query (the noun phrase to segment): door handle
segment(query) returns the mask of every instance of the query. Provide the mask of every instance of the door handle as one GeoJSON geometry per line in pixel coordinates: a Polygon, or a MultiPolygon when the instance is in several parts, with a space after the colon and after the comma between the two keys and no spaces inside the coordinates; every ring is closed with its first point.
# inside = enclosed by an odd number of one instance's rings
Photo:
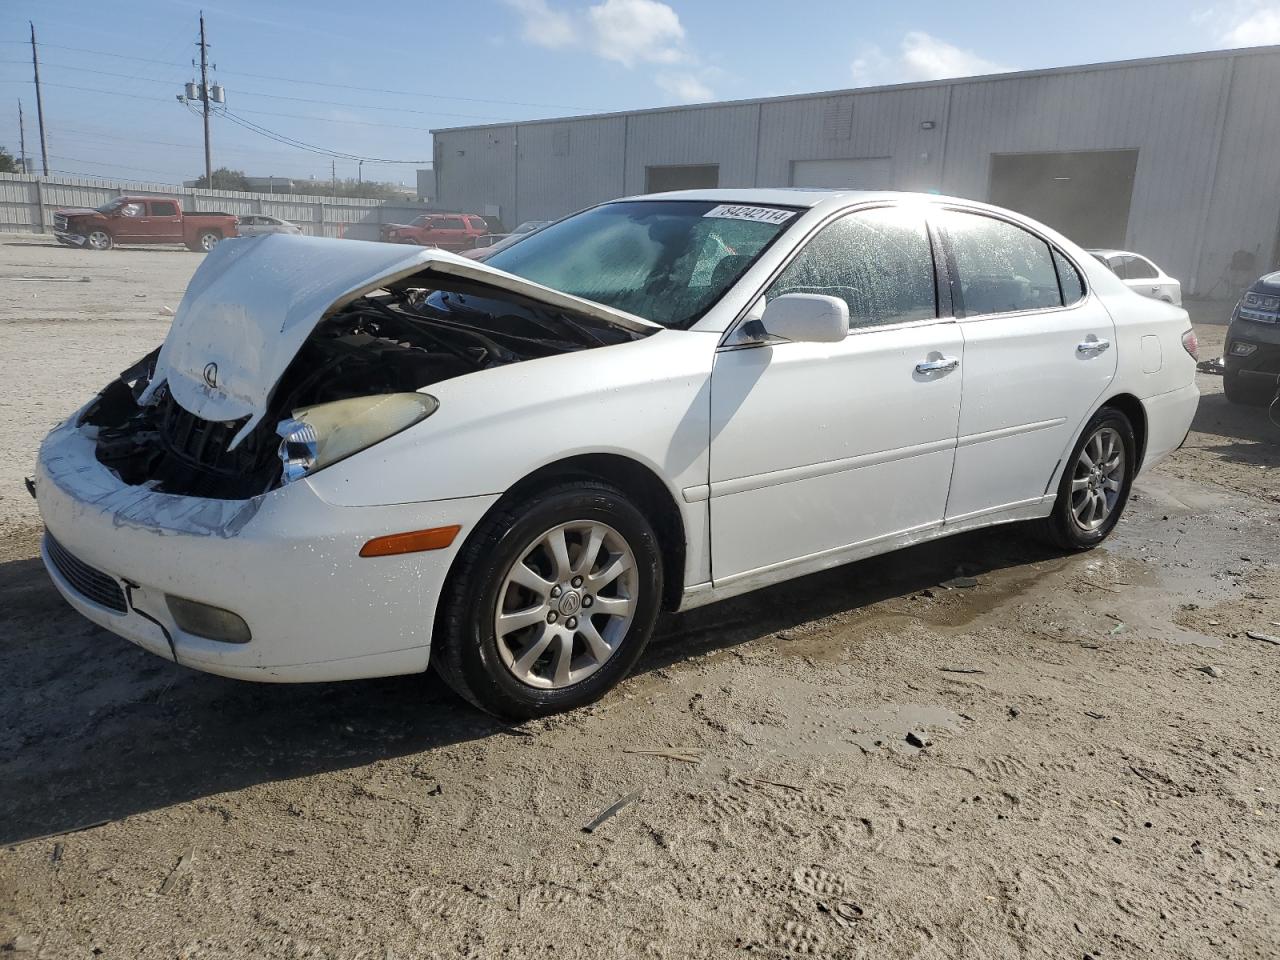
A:
{"type": "Polygon", "coordinates": [[[1076,349],[1077,353],[1083,356],[1092,356],[1100,354],[1104,352],[1111,346],[1110,340],[1100,339],[1091,334],[1083,341],[1077,344],[1076,349]]]}
{"type": "Polygon", "coordinates": [[[915,369],[917,373],[923,374],[928,373],[949,371],[954,369],[958,366],[960,362],[959,358],[953,357],[940,357],[942,358],[922,361],[916,364],[915,369]]]}

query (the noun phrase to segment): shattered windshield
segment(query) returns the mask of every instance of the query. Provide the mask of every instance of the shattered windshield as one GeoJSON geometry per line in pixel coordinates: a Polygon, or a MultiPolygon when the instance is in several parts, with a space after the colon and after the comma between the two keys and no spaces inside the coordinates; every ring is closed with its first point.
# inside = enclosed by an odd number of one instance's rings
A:
{"type": "Polygon", "coordinates": [[[126,202],[124,198],[117,198],[109,202],[93,209],[97,212],[104,214],[109,214],[113,212],[126,202]]]}
{"type": "Polygon", "coordinates": [[[489,258],[488,265],[555,289],[626,311],[668,327],[687,327],[704,314],[794,220],[798,212],[790,208],[728,205],[707,201],[656,201],[612,202],[543,228],[489,258]]]}

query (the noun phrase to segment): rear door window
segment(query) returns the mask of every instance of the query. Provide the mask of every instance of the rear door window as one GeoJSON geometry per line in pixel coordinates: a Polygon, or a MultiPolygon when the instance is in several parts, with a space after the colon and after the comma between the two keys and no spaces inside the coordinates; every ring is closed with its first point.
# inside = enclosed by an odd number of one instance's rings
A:
{"type": "Polygon", "coordinates": [[[445,217],[436,222],[433,226],[438,229],[451,230],[462,230],[466,228],[461,217],[445,217]]]}
{"type": "Polygon", "coordinates": [[[177,211],[176,204],[171,201],[151,201],[151,212],[152,216],[161,217],[172,217],[177,215],[177,211]]]}
{"type": "Polygon", "coordinates": [[[1063,306],[1063,297],[1050,248],[1046,242],[1018,226],[990,216],[951,210],[943,212],[940,220],[952,248],[965,316],[975,316],[1043,309],[1063,306]]]}
{"type": "Polygon", "coordinates": [[[934,259],[923,213],[893,206],[852,213],[824,227],[801,251],[766,292],[766,300],[788,293],[824,294],[837,297],[848,303],[851,328],[872,327],[930,319],[937,317],[934,259]]]}

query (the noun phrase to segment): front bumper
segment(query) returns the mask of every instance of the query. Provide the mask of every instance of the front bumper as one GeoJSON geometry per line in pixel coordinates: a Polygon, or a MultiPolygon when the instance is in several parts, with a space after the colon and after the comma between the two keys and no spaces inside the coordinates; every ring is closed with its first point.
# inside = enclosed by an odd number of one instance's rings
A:
{"type": "Polygon", "coordinates": [[[83,246],[87,241],[85,236],[65,231],[54,230],[54,237],[61,243],[73,246],[83,246]]]}
{"type": "Polygon", "coordinates": [[[426,668],[436,605],[454,554],[497,496],[368,507],[341,507],[325,502],[305,479],[249,501],[219,501],[162,494],[126,485],[95,459],[92,432],[68,424],[53,430],[40,449],[36,483],[37,500],[49,534],[79,562],[114,579],[125,596],[125,611],[114,610],[77,589],[52,560],[48,540],[41,549],[46,568],[62,596],[86,618],[158,655],[199,670],[244,679],[281,682],[335,680],[418,672],[426,668]],[[234,611],[248,623],[253,638],[245,645],[221,642],[182,632],[168,611],[166,594],[234,611]],[[374,536],[459,523],[464,530],[448,549],[389,557],[359,558],[360,547],[374,536]]]}
{"type": "Polygon", "coordinates": [[[1236,316],[1229,325],[1224,352],[1224,364],[1229,375],[1236,375],[1251,381],[1276,383],[1280,375],[1280,318],[1275,322],[1260,322],[1236,316]],[[1237,356],[1231,353],[1236,342],[1252,344],[1256,349],[1247,356],[1237,356]]]}

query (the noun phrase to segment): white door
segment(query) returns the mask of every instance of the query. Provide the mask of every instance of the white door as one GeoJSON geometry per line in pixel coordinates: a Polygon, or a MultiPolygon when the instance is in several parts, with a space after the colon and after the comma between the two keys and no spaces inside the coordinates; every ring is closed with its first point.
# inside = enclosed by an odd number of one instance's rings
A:
{"type": "Polygon", "coordinates": [[[851,333],[837,344],[775,342],[721,347],[713,368],[710,478],[713,580],[718,585],[742,575],[826,554],[836,563],[847,549],[905,531],[939,525],[943,516],[951,470],[961,394],[962,339],[956,323],[937,309],[931,240],[921,212],[885,207],[846,215],[818,232],[765,293],[766,300],[791,291],[841,296],[849,304],[851,333]]]}
{"type": "Polygon", "coordinates": [[[793,160],[792,171],[792,186],[838,189],[882,190],[893,189],[892,158],[888,157],[848,158],[825,160],[793,160]]]}
{"type": "Polygon", "coordinates": [[[1113,378],[1117,366],[1113,323],[1103,304],[1085,292],[1081,276],[1068,259],[1041,238],[1008,221],[982,214],[943,210],[937,218],[952,254],[956,275],[952,285],[964,340],[963,396],[953,477],[946,515],[951,522],[1035,501],[1054,492],[1049,485],[1063,452],[1081,432],[1085,418],[1113,378]]]}

